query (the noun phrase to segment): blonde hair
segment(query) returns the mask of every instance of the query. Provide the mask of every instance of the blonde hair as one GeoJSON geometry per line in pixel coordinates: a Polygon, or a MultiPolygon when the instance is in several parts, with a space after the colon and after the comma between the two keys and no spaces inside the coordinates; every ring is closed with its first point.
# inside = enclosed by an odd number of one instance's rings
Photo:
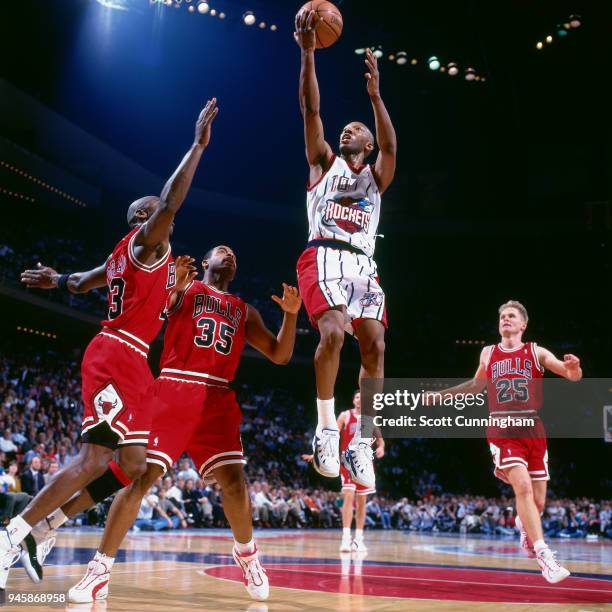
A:
{"type": "Polygon", "coordinates": [[[513,308],[517,310],[523,319],[526,324],[528,321],[528,314],[526,309],[524,305],[518,301],[514,300],[509,300],[509,301],[501,305],[498,310],[498,314],[502,315],[501,314],[504,309],[509,308],[513,308]]]}

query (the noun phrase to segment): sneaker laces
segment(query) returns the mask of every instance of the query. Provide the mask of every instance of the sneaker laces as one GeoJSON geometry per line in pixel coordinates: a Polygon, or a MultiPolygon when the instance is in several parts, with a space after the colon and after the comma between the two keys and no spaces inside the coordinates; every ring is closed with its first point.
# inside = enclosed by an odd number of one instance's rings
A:
{"type": "Polygon", "coordinates": [[[22,548],[18,545],[11,548],[4,553],[0,562],[1,568],[7,570],[15,564],[20,557],[22,552],[22,548]]]}
{"type": "Polygon", "coordinates": [[[368,444],[364,442],[359,442],[356,448],[348,449],[353,453],[355,465],[361,470],[363,470],[363,465],[369,461],[373,461],[373,452],[372,447],[368,444]]]}
{"type": "Polygon", "coordinates": [[[265,569],[261,565],[257,556],[254,557],[254,558],[247,562],[247,566],[245,570],[245,575],[248,581],[256,586],[260,586],[263,584],[263,580],[261,577],[261,573],[266,573],[265,569]]]}
{"type": "Polygon", "coordinates": [[[320,435],[317,436],[319,442],[317,446],[321,455],[326,458],[336,456],[334,441],[334,439],[338,436],[338,432],[334,430],[322,430],[320,435]]]}
{"type": "Polygon", "coordinates": [[[556,558],[557,552],[550,549],[551,548],[546,548],[541,551],[540,555],[538,555],[541,560],[546,564],[549,569],[556,569],[561,567],[559,563],[556,558]]]}
{"type": "Polygon", "coordinates": [[[100,575],[108,572],[108,568],[102,563],[96,560],[93,560],[88,563],[87,570],[85,575],[74,588],[78,589],[85,585],[86,583],[92,575],[100,575]]]}

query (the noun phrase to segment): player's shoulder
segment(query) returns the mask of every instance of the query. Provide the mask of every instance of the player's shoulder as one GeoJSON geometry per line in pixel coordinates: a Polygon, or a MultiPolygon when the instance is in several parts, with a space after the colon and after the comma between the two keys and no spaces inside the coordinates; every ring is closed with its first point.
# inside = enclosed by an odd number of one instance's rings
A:
{"type": "Polygon", "coordinates": [[[487,345],[482,348],[480,355],[480,359],[481,363],[487,364],[497,345],[495,344],[490,344],[492,345],[487,345]]]}

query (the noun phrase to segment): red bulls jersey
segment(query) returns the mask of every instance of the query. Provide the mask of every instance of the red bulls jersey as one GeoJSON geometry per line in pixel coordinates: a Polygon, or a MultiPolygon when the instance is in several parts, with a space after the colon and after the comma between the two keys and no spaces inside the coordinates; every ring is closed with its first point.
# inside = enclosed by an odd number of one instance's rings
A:
{"type": "Polygon", "coordinates": [[[245,342],[245,326],[247,315],[247,304],[239,297],[219,290],[196,279],[191,283],[168,315],[168,326],[165,333],[163,354],[161,360],[161,376],[168,378],[174,378],[209,384],[230,382],[234,377],[245,342]]]}
{"type": "Polygon", "coordinates": [[[153,265],[147,266],[136,259],[133,249],[134,238],[139,228],[134,228],[116,246],[106,264],[106,272],[108,291],[108,318],[102,322],[104,335],[112,335],[146,353],[149,345],[155,338],[159,332],[163,323],[161,316],[168,296],[168,290],[175,285],[175,267],[171,257],[170,248],[160,260],[153,265]]]}
{"type": "Polygon", "coordinates": [[[490,413],[513,413],[532,412],[540,408],[542,399],[541,382],[544,371],[537,358],[537,344],[529,342],[516,349],[512,350],[503,349],[500,343],[492,347],[487,364],[487,389],[490,413]]]}
{"type": "Polygon", "coordinates": [[[348,448],[350,442],[353,438],[357,429],[359,421],[359,414],[353,409],[346,411],[346,417],[344,426],[340,433],[340,451],[343,452],[348,448]]]}

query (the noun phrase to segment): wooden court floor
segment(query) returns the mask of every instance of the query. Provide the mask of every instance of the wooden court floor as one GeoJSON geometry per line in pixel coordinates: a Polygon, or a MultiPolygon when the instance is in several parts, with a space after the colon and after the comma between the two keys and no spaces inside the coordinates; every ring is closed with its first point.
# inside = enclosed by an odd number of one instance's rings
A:
{"type": "MultiPolygon", "coordinates": [[[[270,578],[271,596],[266,603],[253,602],[245,591],[231,557],[232,536],[226,530],[192,530],[184,532],[136,533],[129,535],[113,569],[109,599],[96,604],[64,605],[60,609],[72,610],[162,612],[177,610],[271,612],[437,610],[499,611],[504,609],[550,611],[589,611],[612,610],[612,542],[554,541],[554,547],[573,575],[558,586],[546,583],[532,561],[523,557],[515,539],[485,539],[411,534],[395,531],[366,532],[367,556],[338,552],[340,531],[336,530],[262,530],[256,534],[262,560],[270,578]]],[[[19,566],[12,569],[6,594],[18,592],[65,592],[81,578],[99,540],[100,530],[60,530],[57,544],[50,557],[43,583],[34,586],[19,566]]],[[[23,606],[19,610],[55,610],[59,607],[23,606]]]]}

